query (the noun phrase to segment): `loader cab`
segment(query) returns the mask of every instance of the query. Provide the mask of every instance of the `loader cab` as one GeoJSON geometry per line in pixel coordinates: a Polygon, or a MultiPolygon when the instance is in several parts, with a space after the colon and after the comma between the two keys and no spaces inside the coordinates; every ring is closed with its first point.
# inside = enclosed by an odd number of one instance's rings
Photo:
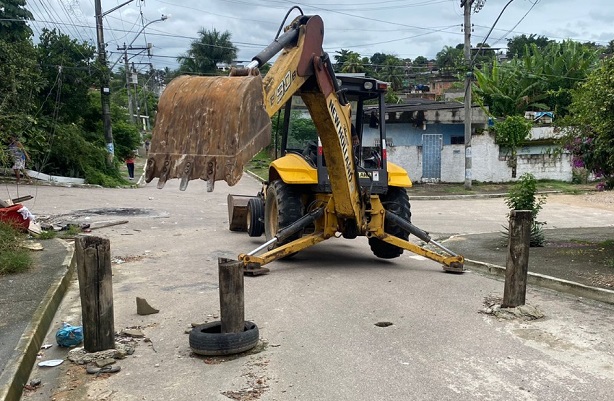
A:
{"type": "MultiPolygon", "coordinates": [[[[379,116],[385,116],[385,106],[384,97],[387,90],[387,83],[371,78],[346,76],[341,74],[336,76],[340,87],[351,105],[352,115],[352,130],[358,138],[358,145],[354,147],[354,155],[361,187],[366,188],[373,194],[381,194],[387,191],[388,178],[386,148],[386,140],[385,119],[379,116]]],[[[300,155],[317,174],[317,183],[313,189],[318,192],[331,192],[326,163],[317,131],[306,106],[299,95],[295,95],[286,105],[284,112],[284,119],[281,137],[281,155],[293,154],[300,155]]]]}

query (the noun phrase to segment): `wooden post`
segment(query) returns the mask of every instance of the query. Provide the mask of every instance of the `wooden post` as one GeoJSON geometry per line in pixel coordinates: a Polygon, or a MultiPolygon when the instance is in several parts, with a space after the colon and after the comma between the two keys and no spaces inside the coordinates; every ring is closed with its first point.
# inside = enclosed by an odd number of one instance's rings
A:
{"type": "Polygon", "coordinates": [[[109,239],[92,236],[77,236],[75,243],[75,250],[82,311],[82,319],[85,351],[95,352],[114,348],[115,344],[111,259],[109,239]]]}
{"type": "Polygon", "coordinates": [[[220,311],[221,329],[221,333],[236,333],[243,332],[245,327],[244,318],[244,283],[243,262],[222,258],[218,258],[219,276],[220,311]]]}
{"type": "Polygon", "coordinates": [[[508,308],[520,306],[525,304],[528,269],[528,264],[532,218],[532,212],[529,210],[512,210],[510,214],[508,251],[506,263],[504,294],[502,303],[502,307],[508,308]]]}

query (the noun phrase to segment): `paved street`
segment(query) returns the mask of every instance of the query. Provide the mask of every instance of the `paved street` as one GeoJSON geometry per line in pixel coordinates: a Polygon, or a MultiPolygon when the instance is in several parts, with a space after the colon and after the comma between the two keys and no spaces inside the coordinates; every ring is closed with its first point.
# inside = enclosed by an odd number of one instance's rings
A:
{"type": "MultiPolygon", "coordinates": [[[[533,322],[501,321],[480,313],[485,297],[502,295],[503,283],[471,272],[461,275],[444,274],[436,263],[406,253],[390,262],[373,257],[364,238],[354,240],[333,239],[301,253],[289,261],[273,262],[270,275],[246,279],[246,318],[258,324],[264,345],[261,352],[222,362],[191,355],[185,330],[193,323],[216,319],[219,312],[217,257],[234,257],[255,248],[264,241],[228,231],[226,195],[230,193],[256,194],[259,184],[248,176],[232,189],[218,182],[214,193],[206,193],[204,183],[192,182],[185,193],[178,190],[178,181],[170,181],[163,190],[157,190],[154,183],[139,189],[90,189],[31,186],[35,199],[25,204],[37,215],[79,214],[79,221],[129,220],[129,224],[95,230],[94,234],[110,237],[113,258],[124,263],[114,264],[115,329],[140,326],[152,343],[140,342],[133,357],[117,362],[123,369],[112,376],[95,378],[70,362],[44,371],[36,366],[31,377],[42,377],[43,387],[23,398],[34,400],[183,400],[194,398],[209,400],[462,400],[473,399],[496,400],[608,400],[614,383],[614,307],[534,288],[529,289],[527,300],[544,312],[547,318],[533,322]],[[144,208],[144,213],[127,216],[74,212],[94,208],[144,208]],[[147,316],[136,315],[136,296],[146,298],[161,313],[147,316]],[[377,327],[375,322],[392,322],[390,327],[377,327]]],[[[502,199],[419,201],[412,202],[413,223],[437,236],[499,231],[506,222],[507,206],[502,199]]],[[[581,204],[564,196],[551,196],[540,215],[551,228],[614,226],[614,210],[581,204]]],[[[50,334],[64,321],[81,324],[77,283],[70,289],[55,318],[50,334]]],[[[66,352],[55,347],[45,352],[45,359],[65,356],[66,352]]]]}

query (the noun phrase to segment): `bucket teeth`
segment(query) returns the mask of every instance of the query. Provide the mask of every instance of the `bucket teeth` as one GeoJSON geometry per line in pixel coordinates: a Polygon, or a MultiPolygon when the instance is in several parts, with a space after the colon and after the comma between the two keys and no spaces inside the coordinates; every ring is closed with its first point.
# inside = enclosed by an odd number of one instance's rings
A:
{"type": "Polygon", "coordinates": [[[183,168],[183,173],[181,177],[180,185],[180,189],[181,191],[185,191],[188,185],[193,167],[193,162],[189,161],[188,160],[183,168]]]}

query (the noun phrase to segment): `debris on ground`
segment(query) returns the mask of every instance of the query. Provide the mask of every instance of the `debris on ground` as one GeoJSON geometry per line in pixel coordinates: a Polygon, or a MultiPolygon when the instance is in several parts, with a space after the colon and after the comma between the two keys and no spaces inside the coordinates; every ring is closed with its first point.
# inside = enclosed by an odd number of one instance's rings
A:
{"type": "Polygon", "coordinates": [[[82,347],[73,349],[68,352],[67,358],[72,362],[79,365],[85,365],[90,363],[94,363],[99,360],[104,360],[109,358],[118,359],[125,359],[128,355],[132,355],[134,352],[134,346],[117,342],[116,341],[114,350],[112,349],[89,353],[82,347]]]}
{"type": "Polygon", "coordinates": [[[540,319],[546,316],[537,307],[527,304],[512,308],[504,308],[501,306],[503,298],[491,296],[486,296],[484,302],[484,308],[479,311],[479,313],[490,315],[502,320],[509,320],[518,319],[528,321],[540,319]]]}
{"type": "Polygon", "coordinates": [[[129,337],[134,338],[143,338],[146,336],[140,328],[126,328],[128,329],[123,329],[120,333],[120,335],[129,337]]]}
{"type": "Polygon", "coordinates": [[[159,312],[159,310],[150,306],[148,302],[144,298],[136,297],[137,310],[137,314],[140,315],[147,315],[154,314],[159,312]]]}

